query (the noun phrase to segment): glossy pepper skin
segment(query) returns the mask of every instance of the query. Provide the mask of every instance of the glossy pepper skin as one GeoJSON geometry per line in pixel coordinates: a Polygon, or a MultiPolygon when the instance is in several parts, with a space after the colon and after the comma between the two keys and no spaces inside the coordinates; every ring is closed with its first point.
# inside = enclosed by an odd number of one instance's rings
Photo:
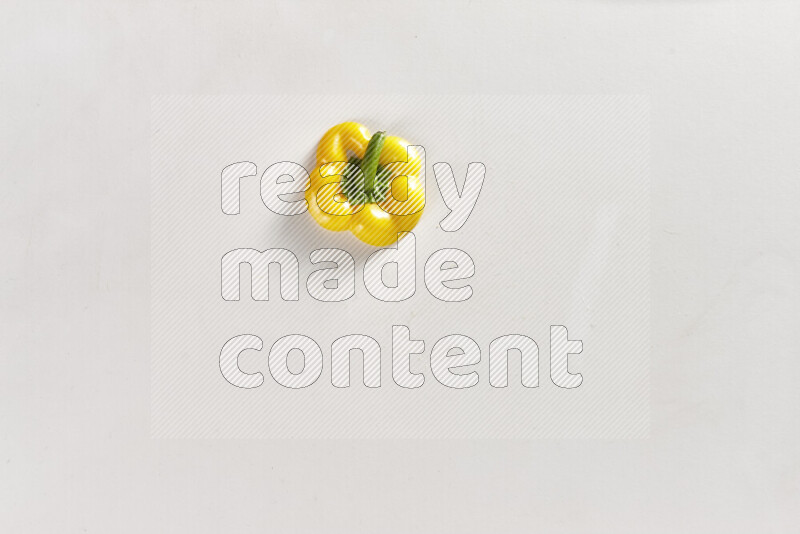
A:
{"type": "Polygon", "coordinates": [[[359,240],[374,246],[386,246],[396,242],[398,232],[407,232],[414,228],[421,217],[425,201],[424,184],[420,177],[424,164],[424,153],[418,148],[409,149],[409,142],[395,136],[387,136],[382,132],[372,135],[364,125],[353,122],[345,122],[331,128],[323,136],[316,151],[316,165],[310,174],[310,183],[305,195],[311,215],[324,228],[334,231],[350,230],[359,240]]]}

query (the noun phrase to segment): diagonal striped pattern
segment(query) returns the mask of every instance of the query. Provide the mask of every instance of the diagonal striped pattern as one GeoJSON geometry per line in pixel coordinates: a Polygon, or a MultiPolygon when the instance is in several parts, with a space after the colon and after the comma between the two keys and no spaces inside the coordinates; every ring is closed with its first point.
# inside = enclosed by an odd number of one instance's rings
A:
{"type": "Polygon", "coordinates": [[[364,267],[364,283],[367,290],[372,296],[381,301],[388,302],[399,302],[410,298],[416,293],[416,238],[412,232],[398,235],[398,242],[393,246],[376,251],[369,256],[364,267]],[[383,278],[384,267],[394,265],[397,271],[396,283],[389,286],[383,278]]]}
{"type": "Polygon", "coordinates": [[[151,252],[152,435],[161,438],[639,438],[648,435],[649,267],[648,98],[628,95],[578,96],[357,96],[167,96],[153,98],[151,252]],[[438,228],[450,212],[433,180],[428,180],[424,212],[413,232],[415,240],[415,295],[401,302],[382,302],[369,294],[362,278],[365,262],[376,249],[360,242],[349,232],[328,232],[305,214],[287,218],[268,211],[260,197],[260,176],[274,162],[295,161],[313,173],[320,132],[348,118],[394,133],[425,147],[428,173],[434,163],[448,162],[460,192],[470,161],[485,165],[484,186],[467,222],[454,233],[438,228]],[[262,280],[241,268],[241,300],[228,302],[220,294],[221,260],[228,251],[243,249],[259,251],[283,248],[297,257],[300,290],[296,302],[280,299],[277,265],[270,269],[273,290],[268,301],[253,300],[246,287],[262,280]],[[270,373],[268,349],[288,333],[308,336],[323,352],[317,381],[299,391],[281,386],[270,373]],[[438,340],[455,332],[470,336],[482,350],[480,363],[463,369],[478,372],[478,384],[461,390],[444,387],[433,377],[429,353],[438,340]],[[429,294],[424,283],[424,263],[437,249],[461,249],[473,259],[476,273],[466,281],[474,293],[464,302],[445,302],[429,294]],[[304,280],[321,268],[309,258],[314,250],[344,248],[354,258],[354,296],[343,302],[322,302],[310,296],[304,280]],[[523,387],[520,365],[507,365],[508,387],[490,385],[489,353],[491,341],[508,334],[526,335],[539,345],[539,388],[523,387]],[[380,345],[381,359],[379,387],[364,386],[363,359],[357,349],[350,356],[350,387],[334,388],[330,346],[347,335],[369,336],[380,345]],[[561,389],[550,381],[550,325],[566,325],[570,339],[583,341],[583,352],[569,357],[569,371],[584,376],[579,388],[561,389]],[[222,374],[220,355],[226,343],[240,335],[261,338],[264,347],[240,352],[237,365],[243,375],[262,374],[263,385],[248,389],[233,387],[222,374]],[[405,369],[416,390],[396,385],[391,352],[410,354],[405,369]],[[237,162],[238,214],[231,198],[232,187],[221,195],[221,172],[237,162]],[[413,340],[425,350],[411,354],[413,340]]]}
{"type": "Polygon", "coordinates": [[[436,342],[431,351],[430,358],[430,365],[433,376],[442,384],[448,387],[458,389],[470,388],[478,384],[479,378],[476,371],[455,373],[451,368],[462,368],[479,363],[481,358],[480,348],[476,342],[468,336],[457,334],[453,334],[442,338],[436,342]]]}
{"type": "Polygon", "coordinates": [[[270,350],[268,361],[270,373],[276,382],[285,388],[300,389],[308,387],[315,383],[321,374],[323,365],[323,356],[319,345],[312,339],[306,336],[296,334],[280,337],[275,343],[270,350]],[[303,368],[297,372],[293,372],[289,369],[288,358],[291,350],[299,350],[303,357],[303,368]]]}
{"type": "Polygon", "coordinates": [[[310,296],[317,300],[325,302],[340,302],[355,296],[355,263],[351,255],[343,250],[326,248],[312,251],[309,256],[311,263],[316,264],[334,263],[334,267],[319,269],[310,274],[307,280],[307,289],[310,296]]]}
{"type": "Polygon", "coordinates": [[[437,163],[432,166],[439,190],[446,205],[452,212],[441,222],[440,227],[447,232],[455,232],[462,228],[469,218],[480,194],[485,177],[485,165],[479,162],[472,162],[468,164],[463,190],[459,192],[453,171],[449,163],[437,163]]]}
{"type": "Polygon", "coordinates": [[[490,345],[489,379],[492,386],[503,388],[508,387],[508,376],[509,358],[513,352],[519,355],[521,382],[524,387],[534,388],[539,386],[539,348],[535,341],[527,336],[516,334],[511,334],[494,339],[490,345]]]}
{"type": "Polygon", "coordinates": [[[447,302],[462,302],[468,300],[473,294],[472,286],[457,281],[470,278],[475,275],[475,263],[468,253],[459,249],[448,248],[439,250],[430,255],[425,264],[425,285],[429,292],[438,299],[447,302]]]}
{"type": "Polygon", "coordinates": [[[553,383],[559,387],[568,389],[575,388],[581,385],[583,378],[580,373],[570,373],[569,368],[569,356],[573,354],[578,354],[582,352],[583,348],[583,343],[579,340],[570,340],[568,337],[568,331],[566,327],[562,325],[551,326],[550,343],[550,358],[551,368],[550,373],[553,383]]]}
{"type": "Polygon", "coordinates": [[[342,388],[350,386],[351,366],[351,358],[354,351],[361,353],[363,364],[363,382],[366,387],[377,388],[381,386],[381,347],[375,339],[364,335],[348,335],[335,340],[331,346],[331,382],[333,386],[342,388]]]}
{"type": "Polygon", "coordinates": [[[254,163],[245,161],[231,164],[227,166],[222,170],[221,177],[221,206],[223,213],[230,215],[236,215],[240,213],[240,183],[242,178],[256,176],[257,172],[257,167],[254,163]]]}
{"type": "Polygon", "coordinates": [[[238,364],[240,354],[248,349],[259,351],[263,348],[263,341],[259,337],[252,335],[241,335],[228,340],[223,347],[220,356],[220,370],[224,378],[231,384],[237,387],[248,389],[256,388],[262,385],[264,381],[264,377],[262,373],[258,372],[254,373],[243,373],[238,364]]]}
{"type": "Polygon", "coordinates": [[[263,251],[251,249],[236,249],[227,253],[222,257],[221,268],[221,283],[222,299],[229,301],[240,301],[240,294],[241,278],[240,273],[242,264],[249,264],[251,271],[251,295],[254,300],[261,301],[269,301],[269,265],[274,264],[279,264],[280,295],[283,300],[296,301],[299,297],[299,265],[297,257],[290,251],[285,249],[270,249],[263,251]]]}

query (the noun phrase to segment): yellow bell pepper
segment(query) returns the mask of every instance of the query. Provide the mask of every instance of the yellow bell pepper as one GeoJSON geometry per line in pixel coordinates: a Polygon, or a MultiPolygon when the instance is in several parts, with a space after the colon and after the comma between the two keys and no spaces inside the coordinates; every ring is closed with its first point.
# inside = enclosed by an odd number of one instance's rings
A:
{"type": "Polygon", "coordinates": [[[396,242],[398,233],[411,231],[420,219],[425,203],[424,183],[420,176],[424,162],[424,153],[418,148],[409,148],[409,143],[403,139],[380,132],[371,135],[366,127],[354,122],[346,122],[333,127],[325,133],[319,143],[316,154],[316,165],[310,175],[310,185],[305,194],[310,214],[324,228],[334,231],[350,230],[360,241],[377,246],[385,246],[396,242]]]}

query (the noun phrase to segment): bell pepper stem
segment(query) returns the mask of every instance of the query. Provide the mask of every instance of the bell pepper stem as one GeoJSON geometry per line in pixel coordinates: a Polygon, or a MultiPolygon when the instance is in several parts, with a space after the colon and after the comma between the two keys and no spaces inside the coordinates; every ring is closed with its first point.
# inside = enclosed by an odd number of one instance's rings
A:
{"type": "Polygon", "coordinates": [[[375,179],[380,155],[384,145],[386,137],[386,132],[376,132],[371,138],[367,146],[364,157],[361,163],[361,169],[364,175],[364,187],[367,198],[371,199],[374,193],[375,187],[375,179]]]}

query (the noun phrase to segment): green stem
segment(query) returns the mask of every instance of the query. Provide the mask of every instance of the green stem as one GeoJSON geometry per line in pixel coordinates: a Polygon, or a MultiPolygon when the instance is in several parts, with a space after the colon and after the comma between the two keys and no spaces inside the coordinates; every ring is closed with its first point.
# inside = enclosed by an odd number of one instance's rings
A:
{"type": "Polygon", "coordinates": [[[386,137],[386,132],[376,132],[371,138],[367,146],[364,157],[361,163],[361,169],[364,175],[364,185],[366,196],[370,201],[373,197],[375,186],[375,179],[380,156],[386,137]]]}

